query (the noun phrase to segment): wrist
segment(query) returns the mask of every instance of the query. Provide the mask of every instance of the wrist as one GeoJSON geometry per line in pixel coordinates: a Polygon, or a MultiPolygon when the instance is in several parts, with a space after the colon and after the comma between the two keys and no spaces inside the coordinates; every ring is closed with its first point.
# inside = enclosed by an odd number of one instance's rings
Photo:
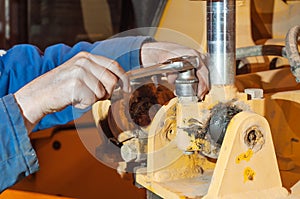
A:
{"type": "Polygon", "coordinates": [[[30,100],[32,98],[24,96],[19,91],[14,94],[14,97],[20,109],[20,111],[24,120],[25,127],[27,128],[29,134],[31,132],[37,123],[41,120],[44,115],[42,112],[38,107],[38,106],[34,101],[30,100]]]}

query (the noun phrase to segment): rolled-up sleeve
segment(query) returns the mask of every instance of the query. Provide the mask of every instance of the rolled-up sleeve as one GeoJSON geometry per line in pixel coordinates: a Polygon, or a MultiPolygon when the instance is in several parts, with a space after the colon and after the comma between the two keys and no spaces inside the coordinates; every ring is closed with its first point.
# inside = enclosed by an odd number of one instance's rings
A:
{"type": "Polygon", "coordinates": [[[35,152],[30,142],[27,131],[25,127],[24,121],[19,108],[12,94],[0,98],[0,119],[1,117],[0,131],[1,134],[0,139],[0,192],[11,186],[21,179],[37,171],[39,168],[37,157],[35,152]]]}

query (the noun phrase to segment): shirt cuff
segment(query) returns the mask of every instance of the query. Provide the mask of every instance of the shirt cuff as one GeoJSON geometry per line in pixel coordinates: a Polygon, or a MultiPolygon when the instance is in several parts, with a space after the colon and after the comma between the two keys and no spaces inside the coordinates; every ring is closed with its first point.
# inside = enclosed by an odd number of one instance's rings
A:
{"type": "Polygon", "coordinates": [[[19,149],[20,153],[20,164],[24,164],[26,167],[24,172],[25,176],[27,176],[39,170],[39,166],[37,156],[35,151],[33,148],[28,135],[28,132],[25,126],[23,117],[22,116],[20,109],[13,95],[14,94],[8,94],[2,98],[12,125],[13,131],[15,135],[16,140],[16,144],[19,149]]]}

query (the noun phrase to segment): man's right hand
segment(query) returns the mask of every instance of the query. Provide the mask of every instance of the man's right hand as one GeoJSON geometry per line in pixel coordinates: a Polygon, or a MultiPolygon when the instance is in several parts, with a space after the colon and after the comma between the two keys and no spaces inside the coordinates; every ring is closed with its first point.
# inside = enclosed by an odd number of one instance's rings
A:
{"type": "Polygon", "coordinates": [[[129,80],[121,66],[115,61],[104,57],[91,54],[87,52],[81,52],[63,64],[35,79],[16,92],[14,95],[22,111],[28,132],[30,132],[33,128],[45,115],[62,110],[68,105],[72,105],[77,108],[83,109],[89,107],[98,100],[108,99],[111,95],[120,78],[124,91],[128,92],[130,88],[129,80]]]}

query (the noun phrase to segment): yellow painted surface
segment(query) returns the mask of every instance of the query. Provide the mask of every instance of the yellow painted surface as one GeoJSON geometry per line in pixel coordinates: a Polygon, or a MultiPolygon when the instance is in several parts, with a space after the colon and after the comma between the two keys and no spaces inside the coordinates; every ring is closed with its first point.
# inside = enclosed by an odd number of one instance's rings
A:
{"type": "MultiPolygon", "coordinates": [[[[157,40],[170,41],[179,43],[197,49],[200,47],[205,50],[207,45],[206,34],[206,1],[175,0],[169,0],[166,7],[159,25],[160,29],[156,33],[155,37],[157,40]],[[173,31],[168,31],[164,29],[172,30],[173,31]]],[[[250,46],[254,44],[251,35],[250,7],[250,0],[242,0],[237,2],[237,14],[236,23],[237,47],[250,46]]]]}
{"type": "MultiPolygon", "coordinates": [[[[296,142],[291,142],[291,138],[298,139],[297,132],[298,120],[294,119],[300,115],[300,105],[298,105],[299,85],[297,85],[288,68],[249,74],[237,77],[239,83],[237,89],[229,88],[223,88],[222,93],[216,88],[213,93],[223,96],[233,96],[247,102],[257,114],[254,118],[243,116],[234,122],[238,124],[245,122],[246,126],[255,124],[267,129],[268,123],[264,120],[261,124],[261,116],[265,116],[271,127],[272,133],[267,133],[267,140],[262,149],[267,151],[254,152],[242,144],[244,139],[238,135],[248,129],[243,125],[237,125],[233,129],[229,126],[231,134],[226,136],[222,147],[223,155],[219,156],[217,163],[214,173],[213,182],[210,194],[219,192],[230,194],[226,184],[232,185],[231,193],[238,198],[248,195],[251,196],[262,194],[266,198],[272,198],[277,195],[286,196],[287,192],[282,185],[274,149],[272,145],[273,140],[278,159],[281,163],[282,157],[288,157],[287,162],[299,158],[295,152],[300,150],[300,145],[296,142]],[[244,94],[235,92],[251,87],[262,88],[265,92],[264,99],[258,99],[247,101],[244,94]],[[239,184],[244,184],[246,178],[247,187],[245,189],[253,192],[233,193],[241,188],[239,184]],[[264,183],[266,178],[269,178],[268,183],[264,183]]],[[[164,197],[178,198],[182,198],[185,193],[184,189],[194,193],[195,187],[201,188],[205,183],[194,177],[171,181],[166,179],[175,179],[172,173],[176,172],[178,174],[185,169],[182,165],[190,159],[180,159],[181,150],[174,150],[175,145],[167,145],[170,147],[165,147],[167,142],[164,132],[175,127],[170,120],[165,121],[166,128],[159,133],[155,127],[158,127],[163,119],[156,119],[157,123],[152,126],[152,134],[156,136],[150,138],[150,144],[149,148],[153,151],[158,149],[164,151],[163,154],[158,155],[151,152],[149,163],[151,174],[137,174],[137,182],[141,183],[146,188],[164,197]],[[174,160],[174,164],[171,164],[157,172],[152,172],[166,161],[174,160]],[[189,188],[180,185],[187,183],[191,183],[189,188]],[[197,180],[197,184],[192,184],[193,180],[197,180]],[[178,159],[183,161],[175,164],[178,159]],[[171,159],[177,154],[176,158],[171,159]],[[181,167],[181,171],[177,169],[181,167]]],[[[298,166],[293,172],[294,167],[288,167],[292,170],[285,172],[281,172],[284,187],[289,188],[300,179],[298,174],[296,174],[298,166]]],[[[177,103],[175,99],[169,104],[169,107],[163,106],[161,111],[158,112],[158,117],[163,118],[170,116],[174,117],[174,109],[168,110],[171,106],[177,103]]],[[[210,100],[213,96],[208,95],[205,101],[199,104],[199,108],[211,107],[214,100],[210,100]]],[[[207,198],[213,198],[217,195],[207,195],[207,198]]],[[[203,196],[208,192],[203,191],[203,196]]],[[[262,132],[269,132],[269,130],[264,131],[262,132]]]]}
{"type": "Polygon", "coordinates": [[[105,39],[112,36],[113,32],[112,27],[112,23],[108,4],[106,0],[81,0],[82,14],[83,18],[84,26],[87,36],[88,37],[84,39],[89,39],[92,41],[97,41],[105,39]],[[100,17],[99,13],[101,13],[100,17]]]}
{"type": "Polygon", "coordinates": [[[244,171],[244,182],[251,181],[253,181],[256,174],[254,170],[253,171],[250,167],[246,167],[244,171]]]}
{"type": "MultiPolygon", "coordinates": [[[[193,39],[205,49],[207,44],[206,37],[206,1],[175,0],[169,0],[158,27],[174,30],[193,39]]],[[[299,24],[299,17],[300,1],[287,1],[287,3],[280,0],[270,1],[262,1],[259,0],[255,1],[256,9],[263,23],[265,18],[271,16],[273,17],[272,24],[263,24],[262,26],[266,28],[272,35],[272,39],[279,39],[284,40],[287,32],[292,26],[299,24]]],[[[251,5],[250,7],[251,0],[242,0],[236,2],[236,46],[238,47],[251,46],[255,44],[252,38],[251,21],[251,5]]],[[[176,40],[180,43],[193,47],[190,42],[181,40],[170,34],[164,31],[159,30],[155,36],[159,40],[169,40],[173,41],[176,40]]]]}
{"type": "Polygon", "coordinates": [[[248,149],[247,152],[240,154],[236,159],[236,163],[238,164],[242,161],[244,161],[249,162],[252,156],[253,156],[253,152],[252,149],[248,149]]]}
{"type": "Polygon", "coordinates": [[[201,47],[204,49],[206,48],[206,1],[199,2],[183,0],[169,0],[166,7],[159,25],[160,29],[159,28],[155,35],[155,39],[162,41],[168,41],[175,42],[197,49],[201,47]]]}
{"type": "MultiPolygon", "coordinates": [[[[68,197],[63,197],[52,195],[38,193],[22,191],[18,190],[9,189],[0,194],[0,199],[72,199],[73,198],[68,197]]],[[[73,199],[76,199],[74,197],[73,199]]]]}
{"type": "MultiPolygon", "coordinates": [[[[260,192],[272,189],[273,193],[267,194],[265,198],[272,198],[272,196],[275,191],[278,196],[283,197],[287,196],[287,192],[282,186],[276,158],[269,126],[267,121],[261,116],[257,114],[249,112],[242,112],[234,116],[228,126],[218,159],[210,187],[208,193],[207,198],[217,198],[223,196],[235,194],[239,193],[242,196],[248,192],[255,192],[256,196],[252,195],[253,198],[258,197],[260,192]],[[244,134],[251,126],[259,126],[265,140],[265,142],[261,149],[255,153],[249,161],[243,161],[236,165],[236,157],[248,148],[244,141],[244,134]],[[246,167],[250,167],[255,173],[255,177],[252,183],[244,183],[244,173],[246,167]],[[268,178],[268,183],[264,180],[268,178]]],[[[244,195],[245,198],[249,198],[244,195]]]]}

